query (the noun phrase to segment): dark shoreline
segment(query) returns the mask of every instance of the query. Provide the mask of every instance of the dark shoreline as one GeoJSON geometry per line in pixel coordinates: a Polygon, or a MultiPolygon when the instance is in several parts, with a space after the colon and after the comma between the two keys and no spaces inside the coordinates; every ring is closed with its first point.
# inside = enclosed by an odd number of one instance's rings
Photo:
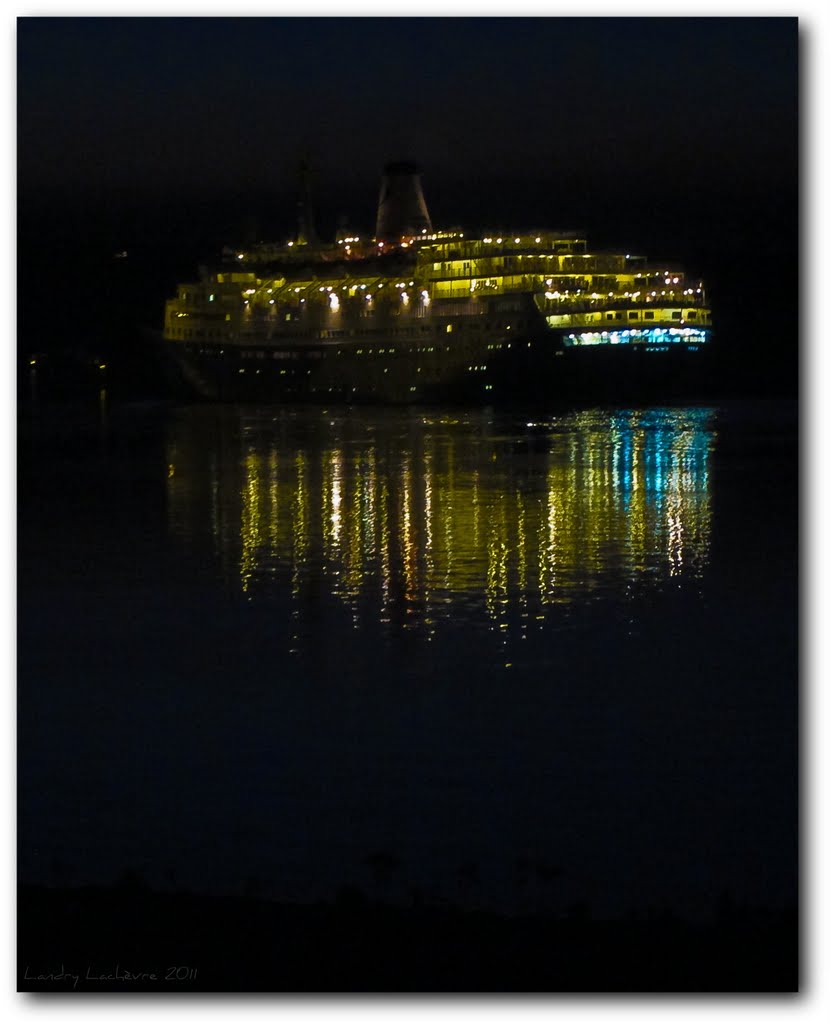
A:
{"type": "Polygon", "coordinates": [[[245,896],[153,892],[137,881],[115,887],[53,888],[23,884],[18,891],[18,992],[134,992],[413,993],[624,993],[793,993],[799,986],[797,912],[758,910],[724,904],[715,921],[695,925],[664,912],[618,920],[591,919],[588,907],[571,907],[560,916],[506,917],[490,912],[420,906],[394,907],[368,901],[358,890],[344,889],[334,902],[309,905],[280,904],[245,896]]]}

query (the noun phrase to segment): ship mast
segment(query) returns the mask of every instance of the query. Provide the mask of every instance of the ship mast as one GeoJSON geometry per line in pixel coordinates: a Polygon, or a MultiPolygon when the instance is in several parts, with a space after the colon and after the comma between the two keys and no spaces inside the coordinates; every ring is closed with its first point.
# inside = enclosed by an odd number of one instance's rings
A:
{"type": "Polygon", "coordinates": [[[311,195],[311,173],[309,164],[307,160],[302,160],[300,167],[300,193],[301,197],[297,204],[298,212],[298,229],[296,245],[317,245],[319,241],[314,225],[311,195]]]}

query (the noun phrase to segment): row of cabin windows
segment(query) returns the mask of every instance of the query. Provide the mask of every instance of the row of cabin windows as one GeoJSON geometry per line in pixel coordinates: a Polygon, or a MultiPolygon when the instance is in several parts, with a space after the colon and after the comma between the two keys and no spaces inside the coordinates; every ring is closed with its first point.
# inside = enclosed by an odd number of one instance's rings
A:
{"type": "MultiPolygon", "coordinates": [[[[199,338],[213,339],[230,338],[231,335],[217,329],[189,328],[170,327],[170,336],[184,339],[199,338]]],[[[383,328],[366,331],[361,333],[400,337],[412,337],[419,333],[425,335],[433,333],[434,326],[423,326],[419,327],[393,328],[387,329],[383,328]]],[[[509,329],[513,326],[519,329],[529,326],[526,320],[518,320],[512,325],[506,322],[489,323],[473,320],[466,324],[467,329],[477,331],[491,329],[509,329]]],[[[323,331],[318,334],[322,338],[338,338],[346,336],[354,336],[356,331],[323,331]]],[[[466,325],[462,322],[445,325],[445,332],[462,331],[466,325]]],[[[647,312],[644,315],[646,319],[653,319],[653,313],[647,312]]],[[[313,336],[313,332],[307,331],[302,333],[309,338],[313,336]]],[[[608,313],[606,319],[614,319],[615,314],[608,313]]],[[[636,314],[629,314],[630,318],[636,318],[636,314]]],[[[690,319],[695,319],[694,314],[690,314],[690,319]]],[[[620,318],[622,314],[616,314],[616,319],[620,318]]]]}
{"type": "MultiPolygon", "coordinates": [[[[228,355],[237,354],[241,360],[265,360],[269,358],[273,360],[321,360],[336,355],[379,356],[392,355],[397,353],[420,356],[437,352],[450,352],[450,346],[416,346],[408,346],[383,348],[371,347],[348,350],[338,349],[331,352],[288,350],[278,350],[269,352],[263,349],[247,350],[228,349],[228,355]]],[[[198,352],[203,355],[222,356],[226,355],[226,350],[213,348],[199,348],[198,352]]],[[[475,352],[475,346],[456,346],[452,347],[460,352],[475,352]]],[[[503,343],[488,345],[488,350],[501,349],[505,347],[503,343]]]]}
{"type": "MultiPolygon", "coordinates": [[[[304,352],[280,350],[269,353],[264,350],[238,350],[239,359],[248,360],[264,360],[268,358],[275,360],[321,360],[325,354],[318,351],[310,351],[304,352]]],[[[214,348],[198,348],[199,354],[213,356],[226,356],[226,350],[214,348]]],[[[236,354],[235,350],[228,350],[227,354],[236,354]]],[[[191,346],[190,351],[196,351],[191,346]]]]}
{"type": "MultiPolygon", "coordinates": [[[[619,312],[610,312],[606,314],[606,320],[610,321],[623,319],[623,314],[619,312]]],[[[628,320],[638,320],[640,315],[639,311],[628,311],[628,320]]],[[[654,320],[655,316],[654,311],[645,311],[643,314],[643,319],[648,320],[654,320]]],[[[670,319],[677,320],[682,320],[682,311],[672,311],[670,319]]],[[[697,313],[694,311],[689,311],[686,318],[690,320],[697,320],[697,313]]]]}
{"type": "MultiPolygon", "coordinates": [[[[424,335],[432,334],[438,325],[427,325],[418,327],[388,328],[377,328],[359,332],[352,330],[335,330],[319,332],[319,337],[328,338],[353,337],[356,333],[365,334],[380,334],[398,337],[413,337],[419,333],[424,335]]],[[[529,321],[519,320],[512,324],[505,321],[489,322],[471,318],[469,322],[457,322],[445,325],[446,333],[463,330],[466,326],[467,330],[507,329],[514,327],[521,329],[529,326],[529,321]]],[[[173,326],[168,329],[171,336],[185,339],[196,338],[220,338],[231,337],[231,334],[212,328],[182,328],[173,326]]],[[[304,331],[301,336],[314,337],[315,331],[304,331]]],[[[653,319],[653,313],[645,313],[645,319],[653,319]]],[[[608,314],[608,319],[612,319],[614,315],[608,314]]],[[[637,314],[628,314],[633,319],[637,314]]],[[[690,314],[690,318],[694,319],[694,314],[690,314]]]]}
{"type": "MultiPolygon", "coordinates": [[[[346,336],[353,337],[357,334],[364,335],[379,335],[399,337],[412,337],[419,333],[424,335],[431,334],[439,325],[427,325],[429,326],[396,328],[372,328],[359,331],[343,330],[321,331],[319,335],[322,338],[337,338],[346,336]]],[[[519,320],[512,323],[506,321],[488,322],[473,318],[466,322],[458,322],[444,325],[444,332],[449,333],[465,329],[478,331],[495,329],[504,330],[514,327],[520,329],[530,326],[530,322],[525,320],[519,320]]]]}
{"type": "Polygon", "coordinates": [[[232,336],[230,334],[218,329],[188,328],[170,327],[169,332],[170,336],[183,339],[200,338],[209,338],[213,339],[228,338],[232,336]]]}
{"type": "MultiPolygon", "coordinates": [[[[513,328],[522,329],[530,325],[528,320],[519,320],[511,322],[506,321],[490,322],[483,322],[472,320],[466,324],[468,330],[496,329],[505,330],[513,328]]],[[[457,323],[453,329],[461,331],[465,325],[462,323],[457,323]]]]}

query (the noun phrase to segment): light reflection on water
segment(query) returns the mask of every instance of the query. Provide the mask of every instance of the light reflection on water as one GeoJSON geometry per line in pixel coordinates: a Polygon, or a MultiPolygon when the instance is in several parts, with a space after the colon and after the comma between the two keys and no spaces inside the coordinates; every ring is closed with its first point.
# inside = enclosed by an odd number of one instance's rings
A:
{"type": "Polygon", "coordinates": [[[321,412],[219,410],[180,420],[169,436],[168,504],[170,529],[187,544],[209,536],[225,577],[255,602],[289,588],[295,598],[320,587],[352,610],[355,620],[432,627],[460,613],[504,625],[509,614],[544,619],[546,606],[620,594],[633,584],[700,580],[708,563],[711,527],[710,456],[715,437],[712,410],[697,408],[576,412],[532,423],[499,420],[487,413],[414,415],[397,411],[321,412]]]}
{"type": "Polygon", "coordinates": [[[76,880],[112,880],[131,866],[162,887],[170,870],[182,887],[224,889],[256,876],[276,898],[328,900],[344,882],[379,898],[409,900],[411,886],[433,898],[513,910],[585,902],[600,914],[667,904],[685,913],[709,912],[723,888],[756,904],[793,902],[796,873],[795,445],[789,410],[746,408],[582,411],[529,422],[501,412],[191,407],[163,412],[113,410],[103,441],[97,419],[74,435],[64,416],[40,422],[23,466],[20,732],[21,868],[26,878],[51,882],[53,862],[76,866],[76,880]],[[402,862],[394,886],[381,892],[367,873],[367,857],[387,853],[402,862]],[[543,893],[522,881],[530,864],[562,866],[562,877],[543,893]],[[471,862],[480,868],[480,888],[460,891],[459,868],[471,862]]]}

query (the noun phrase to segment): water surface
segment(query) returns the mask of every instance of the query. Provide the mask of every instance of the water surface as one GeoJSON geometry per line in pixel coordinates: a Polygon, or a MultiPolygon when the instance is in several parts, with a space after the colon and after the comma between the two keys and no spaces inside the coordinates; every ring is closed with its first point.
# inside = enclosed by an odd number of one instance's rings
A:
{"type": "Polygon", "coordinates": [[[110,881],[131,867],[159,887],[250,888],[282,899],[327,899],[345,884],[392,901],[447,901],[512,910],[583,905],[601,914],[669,907],[686,914],[710,912],[721,896],[774,906],[794,905],[796,877],[796,445],[794,409],[774,403],[717,407],[596,409],[545,416],[468,410],[383,410],[212,406],[110,408],[105,401],[95,410],[24,409],[20,432],[20,870],[26,881],[110,881]]]}

